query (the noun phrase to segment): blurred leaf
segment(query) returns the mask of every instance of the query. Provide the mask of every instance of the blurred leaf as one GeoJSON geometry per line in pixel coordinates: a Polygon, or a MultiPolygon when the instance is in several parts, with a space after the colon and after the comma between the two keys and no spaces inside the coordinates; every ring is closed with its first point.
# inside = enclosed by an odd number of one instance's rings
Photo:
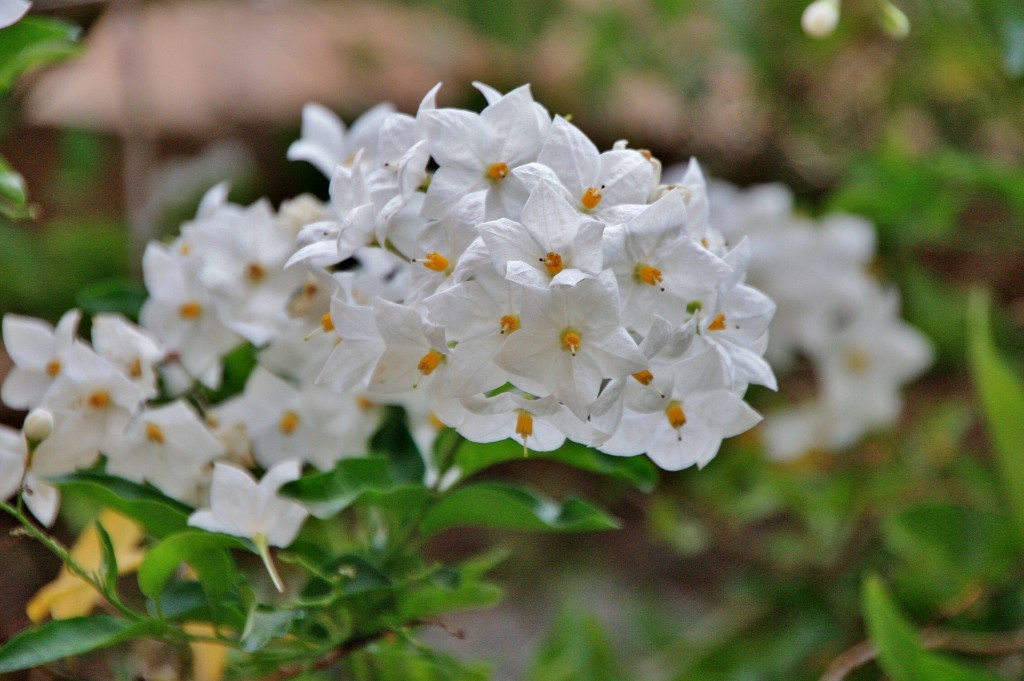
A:
{"type": "Polygon", "coordinates": [[[1013,511],[1018,532],[1024,531],[1024,415],[1024,388],[1019,377],[999,354],[992,340],[989,316],[989,298],[983,291],[976,290],[971,293],[967,315],[968,357],[975,386],[980,398],[983,412],[993,442],[1006,497],[1013,511]]]}
{"type": "Polygon", "coordinates": [[[223,362],[223,375],[220,387],[216,390],[204,389],[206,399],[215,404],[225,400],[243,391],[248,377],[257,364],[258,349],[250,343],[244,343],[224,356],[223,362]]]}
{"type": "Polygon", "coordinates": [[[0,673],[8,672],[35,667],[109,646],[134,638],[145,636],[152,630],[147,623],[133,624],[125,620],[102,615],[55,620],[21,632],[6,642],[0,649],[0,673]]]}
{"type": "Polygon", "coordinates": [[[137,484],[121,478],[94,471],[81,471],[48,480],[63,490],[76,492],[102,506],[109,507],[139,522],[152,535],[159,538],[185,529],[191,509],[183,504],[164,495],[154,488],[137,484]]]}
{"type": "Polygon", "coordinates": [[[3,156],[0,156],[0,214],[12,219],[20,219],[30,217],[31,213],[28,203],[27,193],[23,177],[12,168],[3,156]]]}
{"type": "Polygon", "coordinates": [[[116,586],[119,575],[116,554],[113,543],[105,527],[96,518],[95,525],[100,544],[102,558],[100,568],[100,574],[106,589],[110,592],[116,591],[116,586]]]}
{"type": "Polygon", "coordinates": [[[371,439],[370,446],[371,451],[386,456],[391,462],[395,480],[419,484],[424,478],[425,466],[416,443],[412,438],[406,413],[403,408],[391,406],[387,410],[383,423],[371,439]]]}
{"type": "Polygon", "coordinates": [[[478,664],[468,666],[452,658],[421,648],[412,648],[401,640],[389,643],[383,641],[369,649],[359,650],[345,659],[346,673],[343,677],[355,681],[485,681],[491,677],[488,667],[478,664]]]}
{"type": "Polygon", "coordinates": [[[574,681],[584,679],[588,681],[618,681],[629,677],[615,656],[609,637],[598,620],[592,615],[584,614],[572,609],[563,608],[542,643],[527,679],[529,681],[574,681]]]}
{"type": "Polygon", "coordinates": [[[592,505],[577,498],[570,498],[560,505],[525,488],[501,483],[477,483],[455,489],[444,496],[428,510],[419,528],[426,536],[452,527],[471,527],[536,531],[583,531],[616,529],[619,525],[617,521],[592,505]]]}
{"type": "Polygon", "coordinates": [[[77,295],[77,306],[90,315],[105,312],[119,313],[137,323],[140,309],[148,296],[145,289],[132,281],[123,279],[111,279],[86,286],[77,295]]]}
{"type": "Polygon", "coordinates": [[[241,648],[244,652],[252,653],[262,648],[272,640],[286,635],[289,631],[294,620],[301,618],[302,613],[297,611],[279,610],[261,606],[257,606],[251,610],[241,637],[241,648]]]}
{"type": "MultiPolygon", "coordinates": [[[[554,460],[584,470],[626,481],[644,492],[650,492],[658,482],[658,470],[646,456],[618,457],[604,454],[592,448],[568,440],[565,445],[554,451],[546,452],[529,451],[528,459],[554,460]]],[[[524,456],[522,443],[511,439],[493,443],[461,442],[453,463],[462,470],[462,476],[466,477],[487,467],[507,461],[522,460],[524,456]]]]}
{"type": "Polygon", "coordinates": [[[862,605],[870,638],[877,648],[878,662],[888,677],[895,681],[1006,681],[983,669],[963,664],[941,655],[927,652],[923,647],[914,628],[905,620],[880,579],[874,575],[865,579],[863,586],[862,605]]]}
{"type": "Polygon", "coordinates": [[[910,624],[905,621],[879,577],[872,575],[864,580],[862,595],[862,606],[870,639],[877,648],[879,664],[892,681],[918,681],[931,678],[926,674],[923,660],[924,651],[918,640],[916,632],[910,624]]]}
{"type": "Polygon", "coordinates": [[[502,600],[503,590],[499,587],[492,584],[470,581],[463,583],[461,582],[453,586],[446,586],[438,584],[431,584],[404,594],[400,597],[399,604],[400,623],[426,619],[454,611],[470,609],[488,608],[498,604],[502,600]]]}
{"type": "Polygon", "coordinates": [[[166,537],[148,550],[138,570],[138,583],[143,594],[150,598],[156,599],[182,563],[192,565],[200,575],[204,585],[210,585],[206,590],[221,594],[229,589],[235,580],[233,564],[224,549],[239,549],[255,553],[255,548],[248,542],[232,536],[207,532],[199,529],[191,528],[166,537]]]}
{"type": "Polygon", "coordinates": [[[347,459],[340,461],[331,471],[309,475],[288,483],[281,488],[282,495],[301,501],[312,514],[319,518],[329,518],[355,503],[363,493],[371,490],[382,492],[395,488],[395,482],[391,474],[390,462],[385,457],[376,457],[347,459]]]}
{"type": "Polygon", "coordinates": [[[905,264],[901,271],[901,300],[907,320],[923,332],[938,346],[940,357],[947,363],[961,365],[963,361],[965,330],[964,317],[965,297],[920,266],[911,262],[905,264]]]}
{"type": "Polygon", "coordinates": [[[75,43],[81,31],[78,27],[50,18],[30,16],[0,31],[0,94],[9,89],[15,78],[29,69],[65,59],[76,54],[79,49],[75,43]]]}

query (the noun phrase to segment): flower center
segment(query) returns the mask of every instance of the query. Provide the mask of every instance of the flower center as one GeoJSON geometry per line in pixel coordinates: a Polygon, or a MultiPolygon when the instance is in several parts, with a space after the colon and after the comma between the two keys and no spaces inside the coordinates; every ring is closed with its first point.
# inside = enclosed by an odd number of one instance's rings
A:
{"type": "Polygon", "coordinates": [[[142,364],[140,358],[136,357],[129,362],[127,369],[129,377],[136,379],[142,377],[142,364]]]}
{"type": "Polygon", "coordinates": [[[47,374],[51,377],[56,377],[61,370],[61,363],[59,359],[54,359],[47,364],[46,369],[47,374]]]}
{"type": "Polygon", "coordinates": [[[725,330],[725,317],[724,313],[719,313],[714,317],[712,321],[707,328],[710,331],[718,331],[725,330]]]}
{"type": "Polygon", "coordinates": [[[555,252],[548,252],[545,257],[540,259],[540,262],[542,262],[550,275],[554,276],[561,272],[563,268],[563,260],[561,255],[555,252]]]}
{"type": "Polygon", "coordinates": [[[444,358],[444,355],[438,351],[432,349],[420,359],[417,369],[425,376],[430,375],[440,365],[444,358]]]}
{"type": "Polygon", "coordinates": [[[436,272],[442,272],[447,270],[449,266],[449,262],[447,258],[440,253],[435,251],[427,254],[425,258],[417,261],[422,263],[426,268],[436,272]]]}
{"type": "Polygon", "coordinates": [[[147,422],[145,430],[146,438],[151,442],[158,444],[162,444],[164,441],[164,431],[156,424],[151,422],[147,422]]]}
{"type": "MultiPolygon", "coordinates": [[[[665,411],[666,416],[671,426],[678,431],[686,424],[687,420],[680,402],[676,401],[672,401],[665,411]]],[[[678,433],[678,439],[681,440],[681,433],[678,433]]]]}
{"type": "Polygon", "coordinates": [[[325,332],[333,331],[335,328],[330,312],[324,314],[321,318],[321,325],[325,332]]]}
{"type": "Polygon", "coordinates": [[[581,337],[578,332],[568,329],[562,333],[561,340],[563,350],[570,352],[574,357],[581,346],[581,337]]]}
{"type": "Polygon", "coordinates": [[[500,333],[502,334],[514,332],[520,328],[520,321],[518,316],[512,315],[503,315],[500,320],[500,333]]]}
{"type": "Polygon", "coordinates": [[[503,162],[492,163],[488,168],[486,174],[489,179],[496,181],[504,179],[509,174],[509,168],[507,164],[503,162]]]}
{"type": "Polygon", "coordinates": [[[88,405],[94,408],[100,409],[108,406],[110,402],[110,397],[108,392],[104,390],[97,390],[90,394],[87,399],[88,405]]]}
{"type": "Polygon", "coordinates": [[[279,421],[278,427],[281,432],[286,435],[291,435],[300,424],[300,417],[294,410],[288,410],[283,413],[279,421]]]}
{"type": "Polygon", "coordinates": [[[602,188],[588,187],[581,198],[582,205],[588,210],[592,210],[597,207],[602,200],[603,196],[600,190],[602,188]]]}
{"type": "Polygon", "coordinates": [[[203,308],[197,301],[189,301],[182,304],[179,308],[179,316],[184,319],[196,319],[202,314],[203,308]]]}
{"type": "Polygon", "coordinates": [[[852,374],[860,374],[866,371],[870,365],[871,359],[868,353],[861,349],[855,348],[847,353],[845,359],[845,365],[848,371],[852,374]]]}
{"type": "Polygon", "coordinates": [[[652,286],[657,286],[664,292],[664,286],[661,286],[662,278],[662,273],[660,269],[643,263],[640,263],[635,266],[634,277],[640,282],[652,286]]]}
{"type": "Polygon", "coordinates": [[[191,251],[191,245],[187,242],[183,241],[178,245],[178,250],[181,255],[185,256],[189,255],[191,251]]]}
{"type": "Polygon", "coordinates": [[[246,266],[245,275],[248,280],[253,283],[256,283],[262,280],[267,275],[265,270],[259,263],[250,263],[246,266]]]}
{"type": "Polygon", "coordinates": [[[371,409],[375,406],[374,402],[368,398],[360,395],[356,398],[356,402],[358,406],[361,410],[367,411],[371,409]]]}
{"type": "Polygon", "coordinates": [[[632,377],[636,380],[641,384],[645,386],[650,385],[654,377],[651,371],[645,369],[639,372],[632,374],[632,377]]]}

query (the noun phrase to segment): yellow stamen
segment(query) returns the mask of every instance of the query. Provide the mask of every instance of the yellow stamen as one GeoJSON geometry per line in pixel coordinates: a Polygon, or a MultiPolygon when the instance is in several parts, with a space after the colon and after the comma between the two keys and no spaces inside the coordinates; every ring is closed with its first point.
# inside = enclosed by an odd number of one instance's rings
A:
{"type": "Polygon", "coordinates": [[[300,417],[295,411],[289,410],[283,413],[279,422],[279,429],[283,434],[288,435],[292,434],[298,426],[300,422],[300,417]]]}
{"type": "Polygon", "coordinates": [[[146,437],[149,441],[158,444],[162,444],[164,441],[164,432],[156,423],[148,422],[145,429],[146,437]]]}
{"type": "Polygon", "coordinates": [[[374,402],[368,398],[364,396],[357,396],[356,400],[358,407],[362,410],[367,411],[371,409],[375,406],[374,402]]]}
{"type": "Polygon", "coordinates": [[[430,375],[440,365],[444,358],[443,354],[436,350],[431,350],[422,357],[418,364],[418,370],[424,375],[430,375]]]}
{"type": "Polygon", "coordinates": [[[520,321],[518,316],[512,315],[505,315],[501,317],[500,324],[500,333],[502,334],[514,332],[520,328],[520,321]]]}
{"type": "Polygon", "coordinates": [[[570,329],[563,332],[561,338],[563,350],[568,351],[574,356],[575,356],[581,345],[581,336],[575,331],[570,329]]]}
{"type": "Polygon", "coordinates": [[[142,375],[142,367],[140,358],[137,357],[132,359],[129,363],[128,368],[128,375],[132,378],[140,378],[142,375]]]}
{"type": "MultiPolygon", "coordinates": [[[[687,420],[681,405],[678,401],[672,401],[665,410],[666,416],[671,426],[678,431],[686,424],[687,420]]],[[[678,437],[681,441],[681,432],[678,437]]]]}
{"type": "Polygon", "coordinates": [[[431,412],[429,416],[429,421],[432,426],[439,430],[445,428],[446,424],[442,421],[432,412],[431,412]]]}
{"type": "Polygon", "coordinates": [[[653,159],[653,153],[646,149],[639,149],[638,151],[645,159],[649,161],[653,159]]]}
{"type": "Polygon", "coordinates": [[[321,325],[324,331],[328,332],[334,330],[335,328],[331,315],[329,312],[322,315],[321,320],[321,325]]]}
{"type": "Polygon", "coordinates": [[[61,364],[60,360],[54,359],[47,364],[46,369],[47,374],[51,377],[56,377],[59,373],[61,369],[61,364]]]}
{"type": "Polygon", "coordinates": [[[652,286],[659,286],[660,290],[666,290],[661,286],[662,278],[662,274],[659,268],[641,263],[636,265],[634,276],[640,282],[652,286]]]}
{"type": "Polygon", "coordinates": [[[426,268],[436,272],[442,272],[447,270],[449,266],[449,260],[437,251],[426,254],[426,257],[417,261],[422,263],[426,268]]]}
{"type": "Polygon", "coordinates": [[[853,374],[859,374],[865,372],[870,365],[871,361],[870,355],[862,349],[856,348],[847,353],[845,360],[845,364],[848,371],[853,374]]]}
{"type": "Polygon", "coordinates": [[[592,210],[598,206],[603,197],[600,188],[588,187],[581,199],[582,205],[588,210],[592,210]]]}
{"type": "Polygon", "coordinates": [[[246,278],[251,282],[255,283],[260,281],[267,275],[265,270],[259,263],[249,263],[246,267],[245,274],[246,278]]]}
{"type": "Polygon", "coordinates": [[[191,251],[191,245],[187,242],[183,241],[178,245],[178,250],[181,255],[185,256],[189,255],[191,251]]]}
{"type": "Polygon", "coordinates": [[[710,331],[718,331],[725,330],[725,318],[724,313],[719,313],[714,317],[712,321],[707,328],[710,331]]]}
{"type": "Polygon", "coordinates": [[[184,319],[193,319],[197,318],[202,314],[203,308],[197,301],[189,301],[182,304],[179,308],[179,316],[184,319]]]}
{"type": "Polygon", "coordinates": [[[87,400],[89,406],[97,409],[107,407],[110,402],[110,397],[108,392],[104,390],[98,390],[90,394],[87,400]]]}
{"type": "Polygon", "coordinates": [[[561,272],[563,268],[563,263],[562,256],[555,252],[548,252],[545,257],[540,259],[540,260],[548,271],[550,275],[554,276],[561,272]]]}
{"type": "Polygon", "coordinates": [[[524,450],[524,456],[528,455],[527,444],[527,440],[533,433],[533,418],[531,414],[524,410],[519,410],[516,423],[515,433],[522,438],[524,450]]]}
{"type": "Polygon", "coordinates": [[[507,164],[503,162],[492,163],[489,167],[486,174],[488,178],[495,181],[504,179],[509,174],[509,168],[507,164]]]}
{"type": "Polygon", "coordinates": [[[642,370],[642,371],[632,374],[632,377],[640,383],[645,386],[650,385],[654,377],[651,371],[647,370],[642,370]]]}

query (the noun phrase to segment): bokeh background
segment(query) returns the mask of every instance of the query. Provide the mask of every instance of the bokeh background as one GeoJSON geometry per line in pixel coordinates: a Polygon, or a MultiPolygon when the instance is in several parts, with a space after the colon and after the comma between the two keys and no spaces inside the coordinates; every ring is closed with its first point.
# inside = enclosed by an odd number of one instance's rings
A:
{"type": "MultiPolygon", "coordinates": [[[[440,104],[480,109],[484,101],[469,83],[477,79],[503,91],[527,82],[552,113],[568,114],[604,150],[619,138],[652,151],[667,167],[696,156],[708,174],[743,186],[784,181],[807,216],[842,210],[866,216],[877,226],[879,254],[871,273],[901,291],[904,316],[932,339],[938,358],[933,370],[907,390],[905,414],[895,428],[872,434],[845,452],[814,452],[785,465],[768,460],[756,432],[727,445],[706,470],[664,475],[651,495],[538,461],[503,467],[498,474],[527,479],[556,496],[580,491],[607,504],[624,522],[624,530],[600,535],[541,537],[494,533],[445,535],[430,548],[442,557],[501,544],[510,552],[498,575],[510,590],[499,609],[455,617],[447,624],[465,637],[429,628],[422,638],[465,661],[484,661],[498,679],[815,679],[865,635],[859,598],[862,575],[878,571],[916,623],[1010,632],[1024,625],[1024,560],[1015,539],[997,521],[1007,504],[992,476],[992,453],[966,366],[966,298],[972,287],[991,291],[996,340],[1019,373],[1024,350],[1024,7],[1016,0],[902,0],[911,35],[895,41],[880,28],[875,0],[843,0],[839,29],[826,40],[811,40],[800,28],[802,0],[418,0],[394,1],[232,0],[72,2],[37,0],[32,13],[82,27],[79,52],[60,64],[27,74],[0,103],[0,152],[25,178],[36,218],[0,221],[0,310],[55,319],[69,307],[103,301],[114,308],[137,290],[139,256],[146,240],[173,232],[210,185],[229,178],[237,203],[268,195],[275,204],[305,191],[326,197],[326,182],[312,167],[284,159],[306,101],[323,102],[348,121],[384,99],[411,113],[429,87],[443,80],[440,104]]],[[[0,541],[6,568],[0,575],[0,637],[24,627],[23,603],[58,567],[6,535],[0,541]]],[[[780,393],[750,395],[764,414],[812,393],[813,377],[799,368],[782,376],[780,393]]],[[[1024,675],[1024,645],[971,653],[1010,679],[1024,675]]],[[[866,664],[847,678],[878,678],[878,670],[866,664]]],[[[4,410],[2,421],[16,426],[23,415],[4,410]]],[[[73,533],[76,518],[68,517],[60,531],[73,533]]]]}

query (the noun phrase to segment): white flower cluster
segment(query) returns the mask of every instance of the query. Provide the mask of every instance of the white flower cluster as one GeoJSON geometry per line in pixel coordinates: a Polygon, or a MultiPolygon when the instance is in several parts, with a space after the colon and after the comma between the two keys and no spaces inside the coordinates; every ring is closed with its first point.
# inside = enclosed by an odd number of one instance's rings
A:
{"type": "MultiPolygon", "coordinates": [[[[786,460],[818,447],[832,449],[850,446],[873,429],[894,424],[902,409],[901,388],[929,367],[933,356],[929,340],[900,318],[897,292],[884,288],[869,271],[875,256],[875,229],[868,220],[855,216],[835,213],[817,221],[795,214],[791,190],[782,185],[772,184],[741,190],[725,183],[712,182],[709,193],[717,224],[729,240],[746,239],[751,246],[749,281],[767,293],[779,305],[770,329],[771,340],[766,354],[773,367],[784,372],[800,357],[810,361],[819,386],[819,398],[791,409],[775,411],[765,425],[765,439],[773,455],[786,460]]],[[[684,168],[666,170],[666,175],[684,175],[684,168]]]]}
{"type": "MultiPolygon", "coordinates": [[[[67,313],[55,330],[40,321],[9,315],[4,319],[4,340],[16,366],[3,387],[3,400],[16,408],[43,407],[54,415],[54,432],[35,449],[29,469],[37,478],[91,466],[104,454],[107,472],[151,485],[194,506],[205,502],[214,460],[259,465],[268,471],[267,491],[252,496],[226,463],[213,474],[213,507],[193,520],[210,528],[249,527],[278,543],[290,541],[297,526],[292,516],[286,532],[265,521],[265,499],[246,511],[244,496],[264,498],[307,464],[328,470],[341,458],[364,454],[385,405],[402,405],[427,462],[429,484],[442,483],[428,453],[442,423],[479,443],[516,437],[527,450],[552,451],[568,438],[616,455],[646,454],[666,470],[705,465],[724,439],[747,430],[761,419],[741,398],[751,382],[775,388],[774,375],[763,358],[774,303],[744,281],[751,254],[747,240],[730,247],[708,223],[708,196],[696,166],[681,185],[663,185],[658,160],[621,142],[603,153],[566,118],[549,115],[525,86],[504,94],[478,84],[489,104],[479,113],[435,106],[436,88],[427,94],[415,117],[377,106],[349,128],[316,104],[304,109],[302,138],[289,149],[289,158],[311,162],[331,179],[327,204],[303,195],[274,211],[266,201],[245,208],[226,201],[226,187],[214,187],[173,244],[150,243],[142,262],[149,296],[137,326],[114,314],[93,317],[91,345],[77,338],[78,312],[67,313]],[[246,341],[259,348],[258,363],[241,394],[217,405],[201,405],[195,385],[220,386],[225,355],[246,341]]],[[[24,444],[10,459],[27,462],[24,444]]]]}

